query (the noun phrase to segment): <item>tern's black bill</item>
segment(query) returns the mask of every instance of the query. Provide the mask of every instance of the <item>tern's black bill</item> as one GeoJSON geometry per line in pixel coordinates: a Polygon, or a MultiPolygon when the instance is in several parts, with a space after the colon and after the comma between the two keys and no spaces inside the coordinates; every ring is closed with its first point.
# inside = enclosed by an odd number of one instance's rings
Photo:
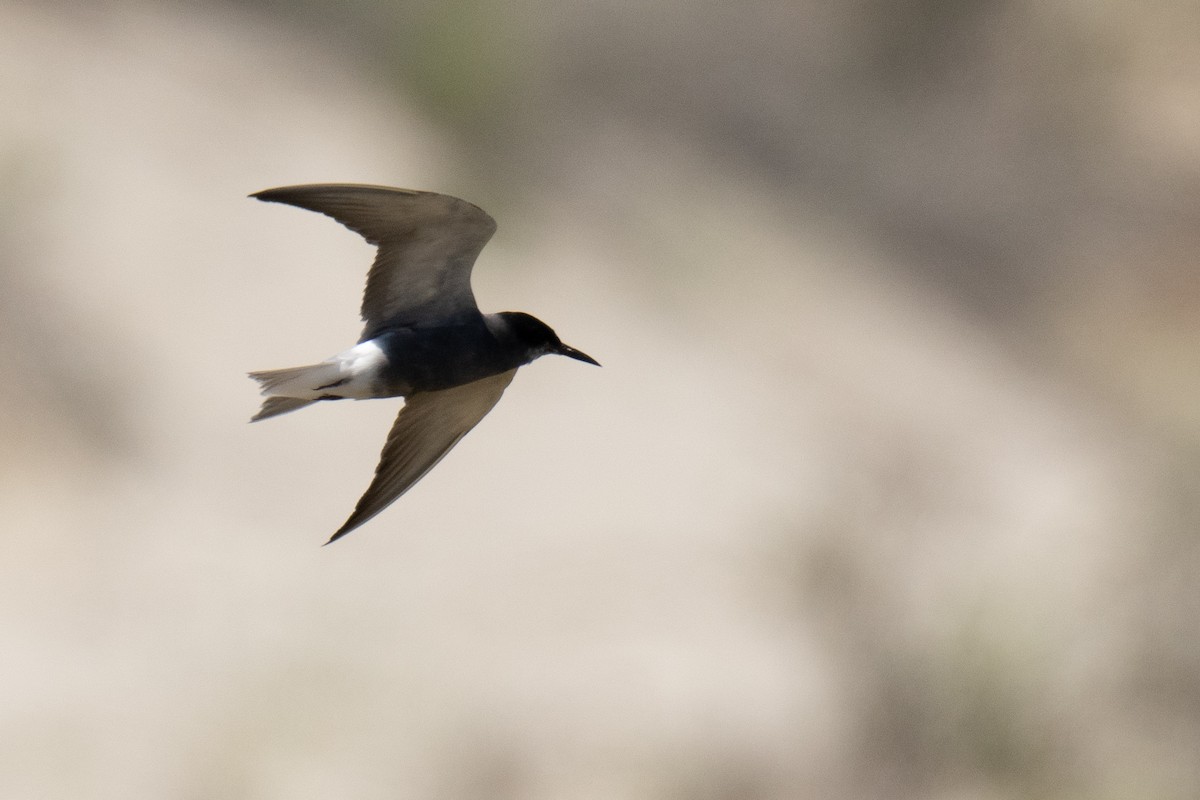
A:
{"type": "Polygon", "coordinates": [[[598,366],[601,366],[599,362],[581,351],[564,344],[557,349],[557,354],[565,356],[588,363],[598,366]]]}

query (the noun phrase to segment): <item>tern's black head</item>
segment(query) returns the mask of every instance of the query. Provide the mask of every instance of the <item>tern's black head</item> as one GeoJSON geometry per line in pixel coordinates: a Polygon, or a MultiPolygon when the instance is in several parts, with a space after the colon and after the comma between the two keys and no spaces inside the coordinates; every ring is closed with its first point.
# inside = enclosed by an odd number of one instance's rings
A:
{"type": "Polygon", "coordinates": [[[510,333],[524,350],[529,361],[546,354],[558,354],[599,366],[598,362],[586,354],[563,343],[550,327],[531,315],[520,312],[501,312],[498,316],[504,320],[510,333]]]}

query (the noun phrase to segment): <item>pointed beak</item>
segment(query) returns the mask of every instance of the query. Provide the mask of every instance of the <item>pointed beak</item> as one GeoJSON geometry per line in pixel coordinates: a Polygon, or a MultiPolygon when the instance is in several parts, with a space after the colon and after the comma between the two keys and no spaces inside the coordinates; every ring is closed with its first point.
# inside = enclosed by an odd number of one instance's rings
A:
{"type": "Polygon", "coordinates": [[[555,352],[560,355],[566,356],[578,360],[598,366],[601,366],[599,362],[581,351],[564,344],[561,344],[555,352]]]}

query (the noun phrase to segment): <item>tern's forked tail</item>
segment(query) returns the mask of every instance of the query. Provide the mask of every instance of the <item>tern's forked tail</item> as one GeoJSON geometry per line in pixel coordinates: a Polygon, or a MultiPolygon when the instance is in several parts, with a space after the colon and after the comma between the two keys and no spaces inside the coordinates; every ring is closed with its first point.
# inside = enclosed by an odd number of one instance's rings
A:
{"type": "Polygon", "coordinates": [[[323,389],[326,385],[340,380],[340,370],[336,363],[324,362],[316,365],[248,373],[250,377],[259,382],[262,394],[267,396],[260,410],[250,420],[257,421],[296,410],[310,404],[320,398],[323,389]]]}

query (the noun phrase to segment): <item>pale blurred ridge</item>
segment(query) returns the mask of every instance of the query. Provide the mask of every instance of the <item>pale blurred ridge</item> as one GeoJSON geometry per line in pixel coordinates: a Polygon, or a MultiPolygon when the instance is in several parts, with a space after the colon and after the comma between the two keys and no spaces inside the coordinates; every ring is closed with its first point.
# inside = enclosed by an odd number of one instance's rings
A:
{"type": "Polygon", "coordinates": [[[0,3],[0,476],[0,508],[8,545],[0,566],[0,798],[462,798],[750,800],[761,798],[1192,798],[1200,795],[1200,413],[1200,235],[1200,15],[1191,3],[842,3],[272,3],[0,3]],[[365,486],[397,403],[334,403],[250,427],[258,397],[244,371],[306,363],[349,345],[370,248],[325,218],[244,198],[271,185],[329,180],[383,183],[449,192],[483,204],[501,224],[475,278],[482,307],[531,311],[606,367],[547,358],[522,371],[497,409],[410,495],[342,543],[320,549],[365,486]]]}

